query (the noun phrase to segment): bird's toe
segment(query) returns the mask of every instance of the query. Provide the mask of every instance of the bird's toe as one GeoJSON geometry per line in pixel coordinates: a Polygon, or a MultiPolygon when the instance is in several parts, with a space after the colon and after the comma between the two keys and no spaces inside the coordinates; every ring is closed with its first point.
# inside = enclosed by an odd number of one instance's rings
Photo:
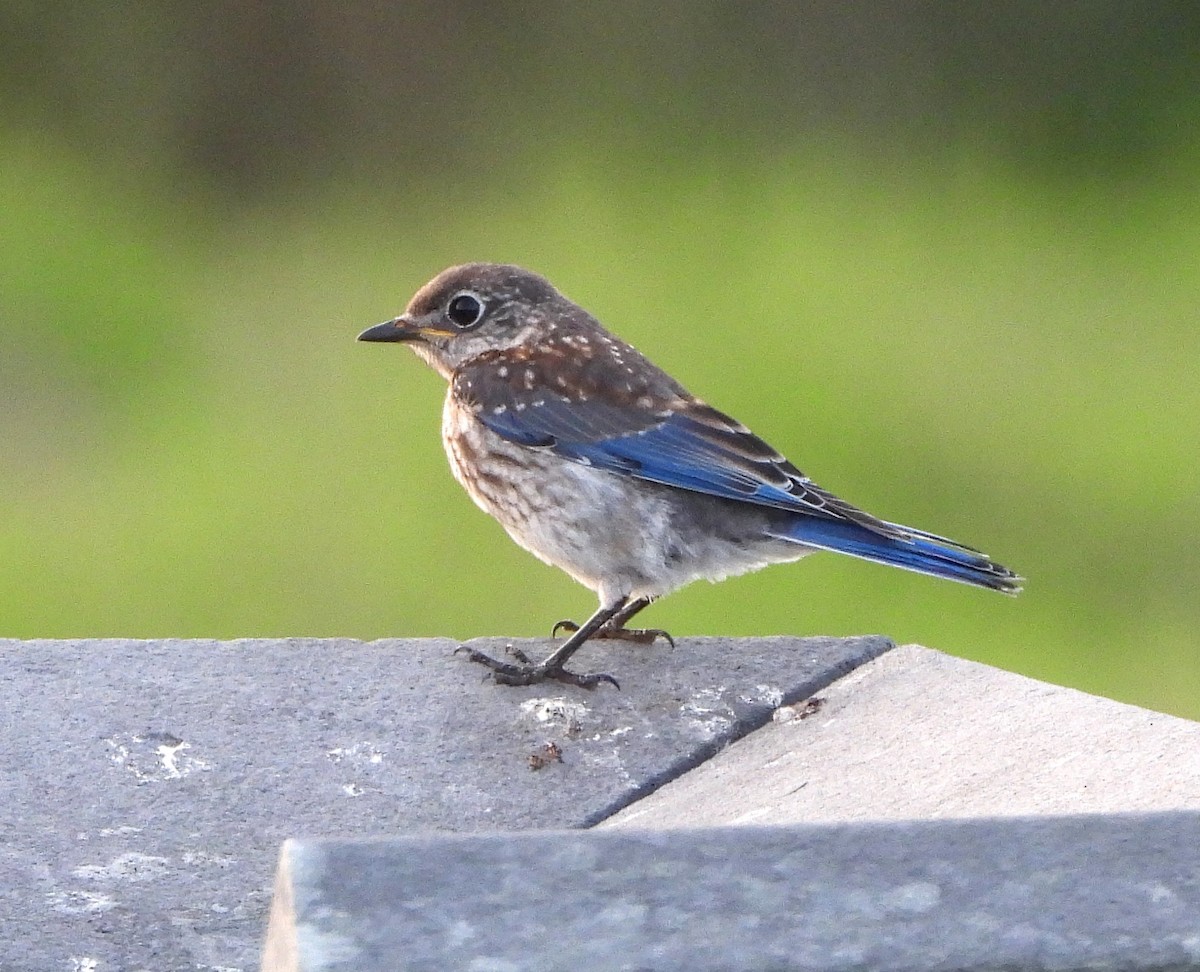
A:
{"type": "Polygon", "coordinates": [[[518,649],[509,646],[509,652],[522,663],[516,664],[500,660],[467,645],[460,645],[455,650],[454,654],[463,653],[471,662],[483,665],[491,671],[493,681],[499,684],[511,686],[533,685],[550,680],[562,682],[590,690],[603,683],[610,684],[619,690],[620,686],[614,677],[606,673],[594,673],[584,674],[572,672],[564,668],[530,663],[528,657],[518,649]]]}
{"type": "Polygon", "coordinates": [[[547,672],[545,678],[560,681],[586,689],[591,690],[603,683],[610,684],[619,691],[621,686],[614,677],[606,673],[594,673],[582,674],[569,671],[565,669],[560,669],[554,672],[547,672]]]}
{"type": "Polygon", "coordinates": [[[676,645],[672,636],[664,629],[645,628],[641,629],[620,628],[608,633],[601,632],[600,637],[606,637],[612,639],[624,640],[639,644],[648,645],[661,638],[668,642],[673,649],[676,645]]]}

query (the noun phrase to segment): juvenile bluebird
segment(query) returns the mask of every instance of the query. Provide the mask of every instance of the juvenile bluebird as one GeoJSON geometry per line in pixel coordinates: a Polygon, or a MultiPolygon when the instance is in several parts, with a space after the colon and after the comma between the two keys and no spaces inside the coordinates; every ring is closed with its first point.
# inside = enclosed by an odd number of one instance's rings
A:
{"type": "Polygon", "coordinates": [[[559,622],[571,635],[541,663],[501,661],[466,647],[469,658],[490,668],[497,683],[525,685],[551,679],[590,688],[612,676],[569,672],[566,662],[589,638],[619,638],[647,643],[667,632],[625,627],[631,618],[656,599],[698,579],[716,581],[824,549],[1007,593],[1017,593],[1021,578],[978,551],[939,536],[875,518],[821,488],[746,427],[705,403],[555,289],[545,278],[515,266],[475,263],[446,269],[417,292],[402,315],[361,332],[360,341],[403,342],[450,383],[443,410],[442,437],[453,474],[478,506],[498,520],[518,544],[597,593],[600,608],[582,624],[559,622]]]}

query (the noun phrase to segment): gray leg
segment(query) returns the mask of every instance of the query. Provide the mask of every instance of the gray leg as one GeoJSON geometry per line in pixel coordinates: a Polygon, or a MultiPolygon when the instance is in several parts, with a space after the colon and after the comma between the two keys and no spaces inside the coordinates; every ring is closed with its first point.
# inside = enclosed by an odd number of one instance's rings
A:
{"type": "Polygon", "coordinates": [[[621,598],[615,604],[601,607],[560,646],[539,664],[514,664],[497,660],[475,649],[464,646],[457,649],[466,653],[471,661],[484,665],[494,672],[493,678],[497,683],[509,685],[531,685],[547,680],[556,680],[590,689],[602,682],[608,682],[619,689],[619,684],[611,675],[600,673],[582,675],[568,671],[563,667],[573,654],[591,637],[609,621],[620,614],[627,605],[629,599],[621,598]]]}

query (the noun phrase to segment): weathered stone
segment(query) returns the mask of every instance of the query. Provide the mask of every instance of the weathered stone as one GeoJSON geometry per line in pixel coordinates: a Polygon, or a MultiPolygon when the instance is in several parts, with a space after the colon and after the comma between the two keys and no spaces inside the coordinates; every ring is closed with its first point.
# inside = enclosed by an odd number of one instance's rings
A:
{"type": "Polygon", "coordinates": [[[1111,813],[1200,808],[1200,723],[1153,712],[915,646],[902,646],[874,659],[821,693],[817,704],[779,709],[772,724],[733,745],[708,762],[605,821],[604,826],[672,827],[1049,814],[1111,813]]]}
{"type": "Polygon", "coordinates": [[[1200,813],[656,831],[427,836],[367,843],[289,841],[284,849],[263,972],[377,972],[461,969],[515,972],[651,970],[662,972],[937,970],[1200,970],[1200,813]]]}
{"type": "MultiPolygon", "coordinates": [[[[776,705],[804,698],[891,645],[884,639],[779,639],[682,638],[677,649],[599,643],[582,652],[578,663],[615,673],[623,686],[588,692],[558,684],[512,689],[491,684],[445,640],[67,641],[0,642],[0,967],[24,972],[85,970],[250,970],[258,963],[276,857],[283,839],[299,835],[349,837],[459,830],[587,827],[765,723],[776,705]]],[[[547,642],[523,642],[530,655],[547,651],[547,642]]],[[[505,641],[480,644],[503,652],[505,641]]]]}

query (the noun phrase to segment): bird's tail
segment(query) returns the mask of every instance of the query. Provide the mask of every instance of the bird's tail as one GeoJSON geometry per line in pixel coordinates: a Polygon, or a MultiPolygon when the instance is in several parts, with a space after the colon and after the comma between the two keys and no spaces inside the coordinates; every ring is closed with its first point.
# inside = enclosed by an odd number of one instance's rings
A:
{"type": "Polygon", "coordinates": [[[774,534],[779,538],[913,571],[1012,594],[1020,592],[1022,578],[979,551],[943,537],[895,524],[880,522],[885,532],[850,521],[803,516],[794,518],[774,534]]]}

